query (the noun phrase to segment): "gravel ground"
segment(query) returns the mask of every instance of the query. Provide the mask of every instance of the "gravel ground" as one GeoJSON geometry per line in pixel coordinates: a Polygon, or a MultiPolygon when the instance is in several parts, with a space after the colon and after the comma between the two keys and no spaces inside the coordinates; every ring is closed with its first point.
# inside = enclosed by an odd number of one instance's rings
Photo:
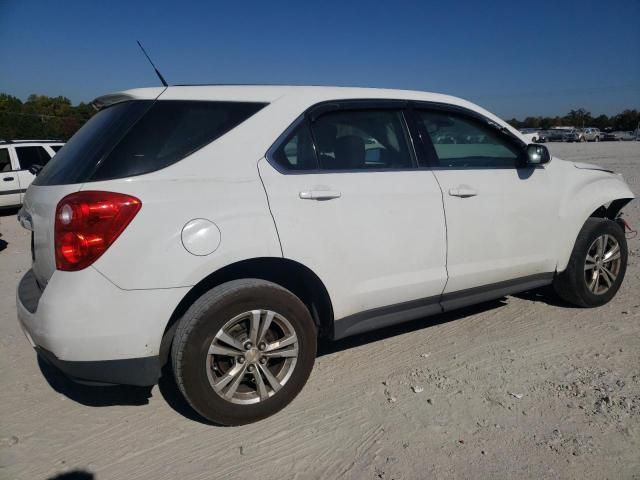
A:
{"type": "MultiPolygon", "coordinates": [[[[640,478],[640,298],[639,239],[630,240],[629,269],[621,291],[609,305],[589,311],[561,305],[549,290],[531,292],[333,344],[323,345],[313,373],[301,395],[285,410],[261,423],[226,429],[205,424],[181,400],[169,379],[152,389],[77,386],[38,362],[17,324],[14,302],[15,285],[30,263],[28,234],[16,224],[15,214],[0,217],[0,479],[42,479],[73,471],[87,472],[86,478],[108,479],[309,478],[408,479],[417,478],[640,478]]],[[[597,163],[622,173],[636,194],[640,196],[640,142],[587,144],[550,144],[552,153],[562,158],[597,163]]],[[[640,210],[637,200],[624,210],[631,226],[640,226],[640,210]]]]}

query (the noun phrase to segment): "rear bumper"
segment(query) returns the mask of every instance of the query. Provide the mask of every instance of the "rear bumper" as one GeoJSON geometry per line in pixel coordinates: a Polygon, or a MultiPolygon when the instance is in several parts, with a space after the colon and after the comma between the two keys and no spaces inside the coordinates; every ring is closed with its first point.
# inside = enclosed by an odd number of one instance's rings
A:
{"type": "Polygon", "coordinates": [[[122,290],[114,285],[96,270],[90,267],[79,272],[55,272],[44,290],[40,289],[32,272],[26,272],[18,287],[16,303],[19,323],[30,342],[40,355],[70,377],[87,382],[136,385],[151,385],[156,383],[160,375],[161,363],[159,355],[160,345],[166,325],[175,308],[189,288],[153,290],[122,290]]]}
{"type": "Polygon", "coordinates": [[[160,375],[161,365],[159,356],[115,360],[91,361],[66,361],[58,359],[53,353],[36,345],[35,349],[39,356],[59,370],[72,380],[82,383],[105,384],[118,384],[140,386],[148,386],[156,384],[160,375]]]}

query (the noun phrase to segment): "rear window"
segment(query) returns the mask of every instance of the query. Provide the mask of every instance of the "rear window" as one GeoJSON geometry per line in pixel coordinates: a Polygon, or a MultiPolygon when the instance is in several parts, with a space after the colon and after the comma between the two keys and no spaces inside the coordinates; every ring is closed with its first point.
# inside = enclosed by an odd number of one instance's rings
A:
{"type": "Polygon", "coordinates": [[[172,101],[128,101],[111,106],[99,112],[87,122],[37,176],[34,184],[39,185],[69,184],[112,179],[138,175],[162,169],[178,161],[222,136],[264,107],[264,103],[231,102],[172,101]]]}

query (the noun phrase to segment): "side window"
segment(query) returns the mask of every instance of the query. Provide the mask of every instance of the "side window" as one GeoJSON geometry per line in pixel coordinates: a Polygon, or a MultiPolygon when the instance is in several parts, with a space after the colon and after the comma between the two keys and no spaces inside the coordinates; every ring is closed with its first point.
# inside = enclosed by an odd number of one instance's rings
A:
{"type": "MultiPolygon", "coordinates": [[[[228,133],[263,108],[266,104],[238,102],[168,101],[156,101],[144,115],[125,135],[101,163],[93,175],[91,180],[103,180],[143,174],[158,170],[173,164],[228,133]]],[[[65,149],[60,153],[61,158],[69,150],[65,149]]]]}
{"type": "Polygon", "coordinates": [[[63,146],[64,145],[49,145],[51,146],[49,147],[57,153],[63,146]]]}
{"type": "Polygon", "coordinates": [[[489,126],[477,120],[449,112],[427,111],[419,111],[419,117],[430,137],[439,161],[440,166],[455,168],[515,168],[518,164],[523,153],[522,149],[516,142],[512,141],[489,126]]]}
{"type": "Polygon", "coordinates": [[[313,143],[306,123],[303,123],[293,131],[272,155],[271,158],[280,166],[287,170],[317,170],[317,163],[313,147],[313,143]]]}
{"type": "Polygon", "coordinates": [[[413,162],[400,112],[392,110],[360,110],[358,111],[338,111],[325,114],[312,123],[311,127],[317,149],[320,168],[325,170],[399,169],[412,168],[413,162]]]}
{"type": "Polygon", "coordinates": [[[1,149],[0,150],[0,172],[7,172],[12,171],[12,167],[10,159],[9,152],[7,148],[3,148],[1,149]]]}
{"type": "Polygon", "coordinates": [[[27,170],[34,165],[39,165],[43,166],[47,164],[50,159],[50,157],[46,150],[40,146],[26,146],[24,147],[16,147],[16,151],[21,170],[27,170]]]}

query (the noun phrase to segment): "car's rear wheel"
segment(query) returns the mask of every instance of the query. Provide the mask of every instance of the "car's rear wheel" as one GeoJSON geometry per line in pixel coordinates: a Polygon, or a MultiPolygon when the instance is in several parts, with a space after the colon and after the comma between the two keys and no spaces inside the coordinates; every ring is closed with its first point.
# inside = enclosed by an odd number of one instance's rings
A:
{"type": "Polygon", "coordinates": [[[315,360],[316,352],[316,329],[307,308],[300,299],[287,290],[273,283],[254,279],[230,281],[207,292],[192,305],[182,318],[176,332],[172,348],[172,363],[176,381],[185,398],[197,412],[215,423],[226,425],[241,425],[262,419],[284,408],[299,392],[307,381],[315,360]]]}
{"type": "Polygon", "coordinates": [[[608,219],[596,218],[589,218],[583,227],[578,236],[566,270],[555,277],[554,286],[560,297],[572,304],[582,307],[594,307],[603,305],[611,300],[617,292],[624,278],[626,271],[628,251],[623,229],[618,223],[608,219]]]}

